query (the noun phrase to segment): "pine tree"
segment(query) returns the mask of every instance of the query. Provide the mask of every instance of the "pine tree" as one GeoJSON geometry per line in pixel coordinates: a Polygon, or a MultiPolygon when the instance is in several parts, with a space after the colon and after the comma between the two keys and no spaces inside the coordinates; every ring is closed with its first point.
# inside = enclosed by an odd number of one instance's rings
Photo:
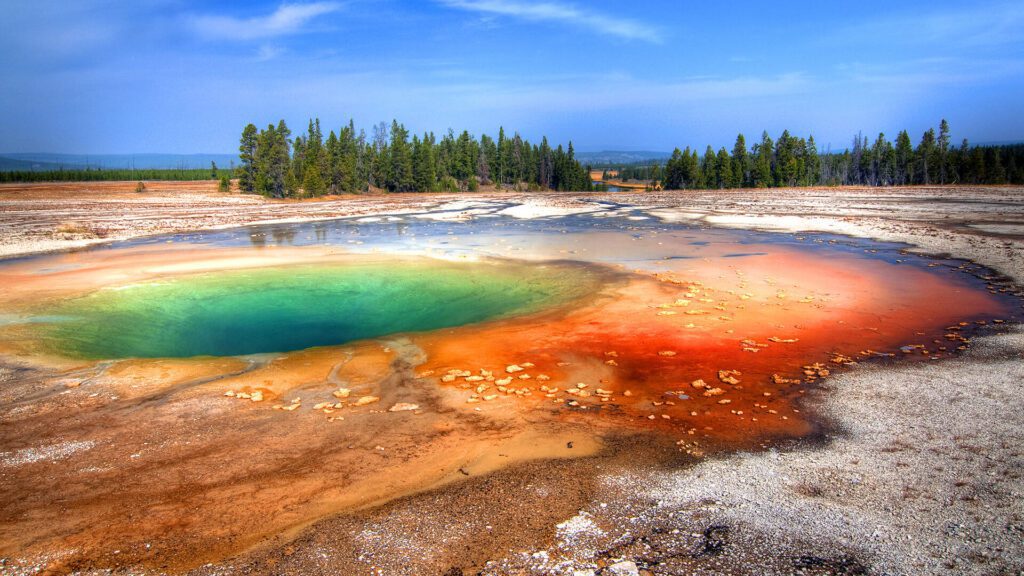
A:
{"type": "Polygon", "coordinates": [[[776,149],[773,179],[776,186],[794,186],[796,177],[797,169],[795,158],[793,154],[793,145],[791,137],[788,130],[784,130],[776,144],[776,149]]]}
{"type": "Polygon", "coordinates": [[[895,149],[895,177],[897,185],[907,185],[912,183],[914,172],[914,155],[910,137],[905,129],[898,134],[895,149]]]}
{"type": "Polygon", "coordinates": [[[730,187],[745,187],[749,185],[750,175],[750,171],[748,165],[748,158],[744,135],[742,133],[737,136],[732,153],[731,161],[732,175],[730,187]]]}
{"type": "Polygon", "coordinates": [[[872,149],[872,156],[873,164],[872,169],[874,176],[876,185],[892,185],[894,177],[894,170],[892,148],[891,144],[886,139],[884,133],[879,133],[878,137],[875,142],[872,149]]]}
{"type": "Polygon", "coordinates": [[[428,192],[436,189],[435,161],[433,151],[432,139],[426,133],[422,141],[415,135],[413,139],[414,171],[415,190],[421,192],[428,192]]]}
{"type": "Polygon", "coordinates": [[[718,153],[716,161],[716,173],[715,184],[717,188],[721,189],[729,187],[735,187],[732,182],[733,176],[732,165],[730,155],[723,146],[718,153]]]}
{"type": "Polygon", "coordinates": [[[288,169],[288,173],[286,178],[288,190],[296,190],[300,188],[305,178],[306,171],[307,145],[307,141],[305,136],[300,135],[293,140],[292,145],[292,154],[288,169]]]}
{"type": "Polygon", "coordinates": [[[935,165],[934,154],[935,156],[935,134],[934,129],[929,128],[924,134],[916,152],[920,169],[920,177],[919,182],[925,185],[931,184],[933,180],[935,165]]]}
{"type": "Polygon", "coordinates": [[[509,155],[507,150],[508,142],[503,127],[499,127],[499,132],[497,144],[497,151],[496,176],[495,180],[499,188],[508,181],[507,176],[507,168],[509,155]]]}
{"type": "Polygon", "coordinates": [[[296,173],[295,177],[301,180],[303,190],[306,196],[317,197],[326,193],[326,187],[329,182],[328,169],[329,164],[323,141],[319,118],[315,120],[310,119],[304,143],[304,155],[299,161],[300,172],[296,173]]]}
{"type": "Polygon", "coordinates": [[[390,191],[406,192],[414,190],[415,186],[412,169],[412,159],[410,147],[408,140],[408,131],[394,119],[391,128],[391,139],[389,148],[390,154],[390,169],[387,187],[390,191]]]}
{"type": "Polygon", "coordinates": [[[341,145],[340,141],[334,130],[331,130],[326,140],[325,147],[325,155],[327,160],[326,181],[327,187],[331,193],[337,193],[341,191],[343,179],[341,145]]]}
{"type": "Polygon", "coordinates": [[[859,174],[859,183],[873,186],[876,184],[874,149],[869,145],[867,136],[861,136],[862,140],[860,146],[860,158],[859,165],[857,166],[859,174]]]}
{"type": "Polygon", "coordinates": [[[251,193],[256,191],[256,162],[258,131],[255,125],[250,123],[243,130],[240,142],[239,153],[240,162],[239,173],[239,187],[241,191],[251,193]]]}
{"type": "Polygon", "coordinates": [[[683,172],[684,168],[682,154],[678,148],[675,148],[665,167],[665,178],[663,186],[666,190],[677,190],[682,188],[683,184],[683,172]]]}
{"type": "Polygon", "coordinates": [[[364,149],[365,137],[362,133],[357,137],[354,125],[354,121],[350,120],[349,124],[341,129],[339,137],[339,153],[340,157],[339,168],[341,179],[339,185],[344,192],[357,192],[365,190],[369,184],[369,176],[366,164],[367,151],[364,149]]]}
{"type": "Polygon", "coordinates": [[[985,151],[982,147],[976,146],[970,150],[970,159],[967,170],[970,175],[970,182],[974,184],[982,184],[988,182],[988,175],[986,171],[985,151]]]}
{"type": "Polygon", "coordinates": [[[819,183],[821,170],[821,163],[816,144],[812,134],[807,140],[804,153],[805,157],[805,183],[808,185],[815,185],[819,183]]]}
{"type": "Polygon", "coordinates": [[[276,197],[281,198],[287,195],[294,195],[297,189],[293,179],[290,186],[288,176],[290,154],[291,132],[282,118],[276,127],[271,156],[271,164],[270,177],[272,194],[276,197]]]}
{"type": "Polygon", "coordinates": [[[772,164],[772,160],[774,152],[774,143],[765,130],[762,135],[762,139],[760,143],[756,145],[755,153],[756,157],[754,171],[754,185],[759,188],[764,188],[769,187],[773,184],[772,164]]]}
{"type": "Polygon", "coordinates": [[[940,123],[938,146],[939,179],[941,184],[947,183],[948,155],[950,142],[949,123],[943,118],[940,123]]]}
{"type": "Polygon", "coordinates": [[[488,184],[491,182],[492,170],[492,164],[496,155],[496,147],[492,139],[485,134],[481,136],[480,143],[480,153],[477,164],[476,176],[482,184],[488,184]]]}
{"type": "Polygon", "coordinates": [[[516,131],[511,141],[509,148],[511,154],[509,163],[510,171],[511,183],[518,187],[523,180],[523,175],[525,171],[524,142],[520,134],[516,131]]]}
{"type": "Polygon", "coordinates": [[[475,166],[475,155],[474,151],[473,140],[468,131],[463,131],[455,142],[452,174],[458,181],[467,181],[472,174],[475,166]]]}
{"type": "Polygon", "coordinates": [[[701,177],[697,187],[706,189],[715,187],[716,174],[717,170],[717,157],[712,147],[708,144],[700,163],[700,169],[701,177]]]}
{"type": "Polygon", "coordinates": [[[985,164],[986,178],[985,182],[989,184],[1006,184],[1006,172],[1003,166],[1001,157],[1000,148],[996,147],[987,147],[985,155],[985,164]]]}
{"type": "Polygon", "coordinates": [[[272,177],[274,149],[276,144],[277,135],[275,126],[271,124],[264,130],[260,130],[256,147],[255,170],[255,191],[264,196],[274,196],[272,177]]]}
{"type": "Polygon", "coordinates": [[[951,148],[949,159],[949,169],[950,183],[958,183],[965,182],[967,177],[967,165],[970,153],[968,141],[965,137],[959,147],[951,148]]]}
{"type": "Polygon", "coordinates": [[[373,140],[368,158],[370,165],[368,168],[370,185],[382,188],[387,188],[390,177],[391,164],[390,159],[390,151],[388,145],[388,129],[386,123],[381,122],[374,126],[373,140]]]}
{"type": "Polygon", "coordinates": [[[326,185],[319,170],[311,167],[307,167],[302,184],[302,188],[306,196],[314,197],[323,195],[326,191],[326,185]]]}
{"type": "Polygon", "coordinates": [[[538,170],[538,185],[543,189],[552,189],[553,185],[553,172],[554,168],[552,151],[549,145],[547,138],[543,136],[539,151],[538,170]]]}

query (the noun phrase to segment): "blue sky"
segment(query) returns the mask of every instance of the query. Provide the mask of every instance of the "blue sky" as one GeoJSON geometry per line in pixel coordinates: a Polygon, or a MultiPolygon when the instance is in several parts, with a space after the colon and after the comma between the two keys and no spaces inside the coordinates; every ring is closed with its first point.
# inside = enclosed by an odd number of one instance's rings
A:
{"type": "Polygon", "coordinates": [[[740,131],[751,141],[766,128],[774,137],[784,128],[801,135],[813,133],[821,146],[845,147],[858,129],[873,137],[907,128],[914,138],[946,116],[957,141],[964,136],[976,142],[1024,139],[1024,1],[985,1],[750,2],[517,0],[348,0],[305,2],[190,2],[182,0],[100,1],[6,0],[0,20],[0,152],[156,153],[233,152],[244,123],[263,125],[283,117],[295,130],[317,115],[328,129],[353,119],[368,130],[377,121],[397,118],[415,132],[462,129],[495,135],[499,123],[532,139],[573,140],[578,150],[625,149],[670,150],[676,146],[728,146],[740,131]]]}

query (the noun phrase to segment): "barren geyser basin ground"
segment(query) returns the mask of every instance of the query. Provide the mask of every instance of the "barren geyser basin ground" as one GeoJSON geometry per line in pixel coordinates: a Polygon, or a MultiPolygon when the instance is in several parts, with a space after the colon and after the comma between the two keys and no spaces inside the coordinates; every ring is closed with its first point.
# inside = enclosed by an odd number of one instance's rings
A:
{"type": "MultiPolygon", "coordinates": [[[[646,471],[680,470],[739,451],[768,451],[818,438],[829,422],[803,406],[828,378],[857,366],[943,362],[967,349],[971,338],[1018,323],[1021,302],[991,271],[967,261],[916,256],[904,245],[826,234],[776,233],[708,228],[657,211],[595,201],[589,209],[539,211],[495,200],[452,204],[420,212],[258,226],[140,238],[76,251],[8,260],[0,265],[0,351],[5,359],[0,436],[0,552],[5,573],[118,571],[221,573],[574,573],[586,540],[564,550],[566,534],[603,535],[583,508],[612,495],[596,479],[610,470],[624,472],[621,492],[639,491],[646,471]],[[420,534],[421,542],[402,548],[373,526],[388,521],[420,534]],[[541,550],[516,561],[515,551],[541,550]]],[[[712,558],[728,529],[711,525],[683,555],[700,571],[702,554],[712,558]]],[[[850,556],[843,561],[815,556],[794,571],[863,572],[871,559],[850,556]]],[[[600,570],[617,559],[610,553],[593,565],[600,570]]],[[[740,560],[723,570],[744,573],[740,560]]]]}

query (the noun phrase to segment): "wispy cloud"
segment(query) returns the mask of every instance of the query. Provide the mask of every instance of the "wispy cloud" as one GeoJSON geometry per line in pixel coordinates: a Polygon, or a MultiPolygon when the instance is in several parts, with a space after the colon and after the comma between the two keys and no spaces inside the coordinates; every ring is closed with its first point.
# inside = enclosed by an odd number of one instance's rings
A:
{"type": "Polygon", "coordinates": [[[832,31],[829,36],[831,42],[837,38],[860,42],[867,38],[885,38],[894,43],[934,46],[938,49],[990,47],[1024,43],[1024,5],[1017,1],[998,1],[975,4],[961,8],[939,8],[929,11],[903,11],[865,21],[844,30],[832,31]]]}
{"type": "Polygon", "coordinates": [[[529,20],[565,23],[583,27],[599,33],[627,39],[659,43],[663,41],[661,32],[655,27],[630,19],[604,15],[585,8],[579,8],[573,5],[555,2],[534,2],[510,0],[437,0],[441,4],[448,7],[485,14],[508,16],[529,20]]]}
{"type": "Polygon", "coordinates": [[[601,80],[601,90],[587,92],[585,96],[575,83],[545,82],[526,84],[507,81],[503,84],[482,84],[475,87],[465,86],[461,89],[496,109],[511,109],[588,110],[593,111],[626,110],[639,107],[664,108],[694,105],[715,101],[741,101],[790,95],[808,90],[812,83],[803,73],[787,73],[773,76],[745,76],[729,78],[715,77],[695,77],[672,82],[646,81],[625,75],[618,77],[605,75],[592,78],[594,82],[601,80]]]}
{"type": "Polygon", "coordinates": [[[221,15],[196,15],[191,18],[191,25],[196,32],[205,37],[235,40],[256,40],[305,32],[306,25],[316,18],[340,10],[342,4],[335,2],[323,1],[300,4],[282,4],[271,14],[243,18],[221,15]]]}
{"type": "Polygon", "coordinates": [[[6,74],[14,65],[38,72],[41,66],[51,66],[58,63],[80,62],[95,58],[120,41],[134,42],[136,48],[154,37],[153,19],[145,19],[149,15],[147,2],[134,2],[118,5],[116,10],[103,11],[110,5],[101,1],[61,2],[36,0],[31,2],[11,2],[4,5],[3,18],[0,18],[0,56],[5,60],[0,67],[6,74]]]}
{"type": "Polygon", "coordinates": [[[894,60],[884,63],[847,63],[836,66],[837,80],[847,86],[857,86],[899,92],[919,92],[933,91],[939,88],[966,87],[976,87],[995,82],[1005,83],[1007,78],[1020,78],[1024,70],[1024,60],[1009,58],[977,58],[967,59],[955,57],[935,57],[903,60],[894,60]]]}
{"type": "Polygon", "coordinates": [[[259,62],[265,62],[273,59],[283,53],[283,49],[277,46],[268,44],[264,44],[259,47],[256,55],[255,60],[259,62]]]}

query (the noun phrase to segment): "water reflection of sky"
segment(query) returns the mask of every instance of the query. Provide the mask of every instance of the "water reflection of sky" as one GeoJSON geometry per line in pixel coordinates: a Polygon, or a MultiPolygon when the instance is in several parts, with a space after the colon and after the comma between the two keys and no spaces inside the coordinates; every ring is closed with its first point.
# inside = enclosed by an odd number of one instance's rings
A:
{"type": "Polygon", "coordinates": [[[767,254],[763,246],[783,246],[797,249],[824,250],[863,255],[893,262],[907,259],[900,251],[905,245],[823,234],[797,234],[713,228],[675,223],[666,223],[654,218],[637,219],[643,211],[615,206],[612,211],[533,219],[520,219],[494,213],[476,213],[462,219],[443,219],[443,212],[397,216],[361,217],[311,222],[258,225],[230,229],[144,238],[108,245],[112,247],[143,246],[171,242],[196,244],[213,247],[338,246],[359,253],[381,252],[453,258],[489,256],[523,258],[560,258],[585,260],[658,270],[662,261],[686,259],[717,259],[754,258],[767,254]]]}
{"type": "Polygon", "coordinates": [[[935,261],[903,254],[906,245],[826,234],[800,234],[715,228],[684,223],[667,223],[650,216],[644,209],[608,201],[595,201],[590,212],[526,219],[503,214],[517,204],[500,202],[462,202],[446,208],[424,212],[355,217],[318,221],[265,224],[223,229],[146,237],[84,248],[89,251],[174,244],[191,244],[207,247],[250,247],[261,249],[283,246],[337,246],[356,253],[384,253],[457,259],[495,257],[585,260],[655,271],[666,268],[670,262],[689,259],[730,260],[765,256],[772,247],[831,252],[920,265],[935,261]]]}

